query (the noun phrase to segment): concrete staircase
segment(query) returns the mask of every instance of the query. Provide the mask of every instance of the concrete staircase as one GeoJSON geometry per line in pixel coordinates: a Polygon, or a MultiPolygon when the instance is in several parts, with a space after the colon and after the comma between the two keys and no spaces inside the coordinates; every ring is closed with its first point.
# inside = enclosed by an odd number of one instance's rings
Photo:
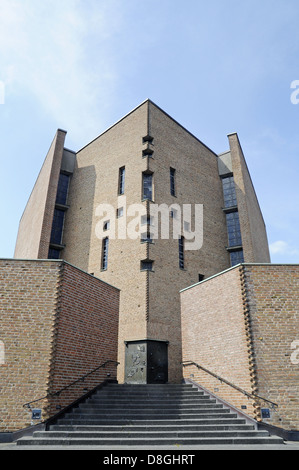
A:
{"type": "Polygon", "coordinates": [[[32,437],[23,437],[17,441],[17,445],[25,446],[60,446],[64,445],[85,446],[132,446],[195,445],[282,444],[283,440],[278,437],[271,436],[265,431],[258,431],[254,425],[248,423],[210,397],[191,385],[149,385],[109,384],[61,418],[46,431],[35,431],[32,437]]]}

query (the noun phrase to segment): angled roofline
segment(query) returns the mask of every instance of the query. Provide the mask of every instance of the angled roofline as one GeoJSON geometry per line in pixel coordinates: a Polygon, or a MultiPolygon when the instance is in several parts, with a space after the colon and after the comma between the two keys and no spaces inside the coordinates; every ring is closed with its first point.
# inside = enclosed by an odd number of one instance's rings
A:
{"type": "Polygon", "coordinates": [[[79,153],[106,133],[125,119],[134,112],[145,104],[151,100],[147,99],[144,101],[128,113],[117,121],[112,125],[105,130],[91,141],[75,153],[79,153]]]}
{"type": "Polygon", "coordinates": [[[95,138],[75,153],[77,153],[81,152],[83,150],[118,124],[141,107],[147,103],[149,103],[156,107],[159,110],[170,119],[196,140],[202,145],[206,148],[214,155],[218,158],[218,156],[216,152],[215,152],[205,144],[198,138],[193,134],[186,128],[177,121],[160,107],[150,99],[148,98],[120,119],[117,121],[115,123],[105,130],[95,138]]]}
{"type": "Polygon", "coordinates": [[[153,105],[174,122],[186,132],[196,140],[202,145],[206,148],[218,158],[218,156],[215,151],[214,151],[205,144],[197,137],[193,134],[186,128],[171,116],[160,107],[151,100],[149,98],[147,101],[153,105]]]}

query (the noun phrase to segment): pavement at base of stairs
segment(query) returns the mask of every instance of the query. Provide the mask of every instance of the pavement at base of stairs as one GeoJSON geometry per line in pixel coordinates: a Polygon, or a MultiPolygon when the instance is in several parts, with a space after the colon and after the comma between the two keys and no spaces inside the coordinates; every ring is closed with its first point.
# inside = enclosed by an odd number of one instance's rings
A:
{"type": "Polygon", "coordinates": [[[268,445],[267,444],[261,445],[217,445],[186,446],[181,445],[173,446],[153,446],[149,447],[141,446],[111,446],[107,447],[103,446],[98,447],[98,446],[60,446],[20,446],[15,443],[0,443],[0,450],[24,451],[41,450],[69,450],[73,451],[78,450],[101,451],[132,451],[132,455],[136,451],[146,452],[151,451],[155,451],[155,453],[166,450],[174,452],[189,451],[195,451],[199,452],[205,450],[214,451],[218,450],[225,451],[230,451],[234,450],[241,451],[252,451],[250,450],[269,451],[277,450],[286,451],[299,451],[299,442],[291,441],[285,441],[284,444],[278,445],[274,444],[268,445]]]}

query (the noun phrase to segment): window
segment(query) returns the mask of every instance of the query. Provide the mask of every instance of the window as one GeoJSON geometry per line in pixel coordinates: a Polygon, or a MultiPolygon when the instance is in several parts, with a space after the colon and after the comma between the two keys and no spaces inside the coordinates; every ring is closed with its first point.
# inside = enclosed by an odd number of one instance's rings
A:
{"type": "Polygon", "coordinates": [[[154,218],[153,216],[143,215],[141,217],[141,225],[149,225],[153,226],[154,224],[154,218]]]}
{"type": "Polygon", "coordinates": [[[199,274],[198,277],[198,282],[202,282],[204,279],[204,275],[203,274],[199,274]]]}
{"type": "Polygon", "coordinates": [[[184,269],[185,265],[184,258],[184,237],[180,237],[179,240],[179,265],[180,269],[184,269]]]}
{"type": "Polygon", "coordinates": [[[174,196],[176,195],[175,186],[175,176],[176,170],[172,168],[170,168],[170,193],[173,197],[174,196]]]}
{"type": "Polygon", "coordinates": [[[108,256],[109,238],[107,237],[103,239],[102,246],[102,267],[101,265],[102,270],[107,270],[108,264],[108,256]]]}
{"type": "Polygon", "coordinates": [[[233,212],[226,214],[228,237],[229,246],[231,247],[236,246],[241,246],[242,244],[241,232],[240,225],[239,216],[238,212],[233,212]]]}
{"type": "Polygon", "coordinates": [[[119,183],[118,194],[120,195],[124,194],[125,186],[125,167],[123,167],[119,169],[119,183]]]}
{"type": "Polygon", "coordinates": [[[65,174],[61,173],[59,179],[58,187],[57,191],[56,202],[58,204],[66,205],[67,201],[68,192],[69,186],[70,176],[65,174]]]}
{"type": "Polygon", "coordinates": [[[123,217],[123,209],[124,211],[123,207],[119,208],[117,210],[117,218],[123,217]]]}
{"type": "Polygon", "coordinates": [[[103,223],[103,230],[106,231],[110,229],[110,220],[106,221],[103,223]]]}
{"type": "Polygon", "coordinates": [[[240,251],[235,251],[230,253],[231,262],[231,266],[236,266],[237,264],[244,263],[244,255],[243,250],[238,250],[240,251]]]}
{"type": "Polygon", "coordinates": [[[179,212],[175,209],[172,209],[170,212],[170,216],[172,219],[176,219],[177,217],[177,213],[179,212]]]}
{"type": "Polygon", "coordinates": [[[62,236],[64,224],[64,221],[65,211],[57,209],[55,209],[54,212],[53,222],[52,227],[51,238],[50,243],[58,245],[61,245],[62,241],[62,236]]]}
{"type": "Polygon", "coordinates": [[[152,234],[148,232],[144,233],[142,233],[141,236],[141,242],[145,242],[152,243],[153,241],[153,234],[152,234]]]}
{"type": "Polygon", "coordinates": [[[152,271],[153,269],[153,261],[148,260],[144,260],[142,261],[141,262],[141,271],[152,271]]]}
{"type": "Polygon", "coordinates": [[[60,250],[51,248],[50,247],[48,255],[48,259],[60,259],[60,250]]]}
{"type": "Polygon", "coordinates": [[[237,200],[235,188],[234,177],[232,176],[228,176],[230,177],[223,178],[222,181],[223,188],[224,202],[225,208],[237,206],[237,200]]]}
{"type": "Polygon", "coordinates": [[[184,231],[186,232],[190,232],[190,223],[185,221],[184,222],[184,231]]]}
{"type": "Polygon", "coordinates": [[[153,200],[153,174],[151,173],[143,173],[143,200],[153,200]]]}

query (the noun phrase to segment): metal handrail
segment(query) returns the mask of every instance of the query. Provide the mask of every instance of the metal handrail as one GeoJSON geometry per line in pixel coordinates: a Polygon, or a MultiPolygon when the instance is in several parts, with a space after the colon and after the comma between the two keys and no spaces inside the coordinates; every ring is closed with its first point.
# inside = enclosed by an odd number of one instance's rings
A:
{"type": "Polygon", "coordinates": [[[24,404],[23,407],[31,409],[32,404],[40,401],[50,397],[59,396],[63,391],[80,382],[84,382],[85,379],[97,371],[101,368],[106,366],[106,365],[110,363],[114,363],[116,366],[119,365],[119,362],[112,360],[108,360],[99,366],[68,385],[56,392],[49,393],[45,396],[40,398],[24,404]]]}
{"type": "Polygon", "coordinates": [[[184,367],[188,366],[193,365],[219,380],[219,381],[224,383],[230,386],[243,394],[249,398],[254,399],[259,399],[267,403],[271,404],[272,408],[278,408],[279,405],[271,401],[253,393],[250,393],[244,390],[216,374],[203,367],[196,363],[192,361],[185,361],[181,363],[184,367]]]}

